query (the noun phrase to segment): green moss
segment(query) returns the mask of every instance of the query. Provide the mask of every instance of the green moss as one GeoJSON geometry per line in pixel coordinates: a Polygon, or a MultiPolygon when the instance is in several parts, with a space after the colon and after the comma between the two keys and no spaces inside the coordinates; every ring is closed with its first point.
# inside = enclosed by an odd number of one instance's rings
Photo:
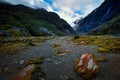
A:
{"type": "Polygon", "coordinates": [[[80,42],[82,41],[87,42],[88,45],[95,45],[102,48],[98,48],[100,49],[97,51],[104,52],[116,51],[120,51],[120,38],[109,36],[80,36],[79,39],[72,39],[74,42],[75,43],[79,45],[81,45],[80,42]]]}
{"type": "Polygon", "coordinates": [[[97,57],[96,60],[99,62],[104,62],[108,60],[103,56],[99,56],[101,57],[97,57]]]}
{"type": "Polygon", "coordinates": [[[26,50],[27,46],[40,46],[42,42],[43,42],[48,39],[51,39],[48,37],[8,37],[10,38],[6,37],[1,37],[0,40],[0,56],[4,56],[10,54],[14,54],[18,52],[18,50],[16,49],[22,48],[22,50],[23,50],[22,46],[23,47],[24,45],[26,50]]]}
{"type": "Polygon", "coordinates": [[[20,36],[20,31],[18,31],[12,28],[11,28],[7,30],[9,31],[9,33],[13,36],[15,37],[20,36]]]}
{"type": "Polygon", "coordinates": [[[97,50],[103,53],[104,53],[111,51],[105,48],[100,48],[97,50]]]}

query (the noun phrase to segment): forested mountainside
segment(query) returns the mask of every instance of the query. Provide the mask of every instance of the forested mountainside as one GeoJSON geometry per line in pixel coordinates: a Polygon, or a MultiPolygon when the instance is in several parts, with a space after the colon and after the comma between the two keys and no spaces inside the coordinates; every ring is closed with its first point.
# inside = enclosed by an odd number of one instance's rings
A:
{"type": "Polygon", "coordinates": [[[54,35],[52,36],[57,35],[70,35],[75,33],[75,32],[71,26],[64,20],[60,18],[57,14],[53,12],[49,12],[46,10],[41,8],[35,9],[33,9],[29,7],[27,7],[23,5],[12,5],[8,3],[4,2],[0,2],[0,36],[41,36],[54,35]]]}

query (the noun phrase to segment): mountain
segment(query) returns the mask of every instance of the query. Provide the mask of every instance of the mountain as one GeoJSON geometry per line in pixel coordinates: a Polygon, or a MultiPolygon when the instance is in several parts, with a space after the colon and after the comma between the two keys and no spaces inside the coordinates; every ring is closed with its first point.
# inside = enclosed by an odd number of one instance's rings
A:
{"type": "Polygon", "coordinates": [[[120,36],[120,14],[118,15],[109,21],[106,22],[96,28],[92,30],[87,34],[91,35],[105,35],[103,34],[109,35],[113,35],[120,36]]]}
{"type": "Polygon", "coordinates": [[[60,18],[57,14],[53,12],[49,12],[44,9],[40,8],[35,9],[28,7],[25,6],[20,4],[21,5],[12,5],[8,3],[4,2],[0,2],[0,36],[38,36],[51,35],[55,36],[53,35],[68,35],[75,34],[75,32],[71,26],[64,20],[60,18]]]}
{"type": "Polygon", "coordinates": [[[81,20],[80,19],[76,25],[76,29],[79,33],[83,33],[98,34],[116,34],[120,33],[120,0],[106,0],[99,6],[101,7],[99,7],[93,11],[87,16],[81,20]]]}

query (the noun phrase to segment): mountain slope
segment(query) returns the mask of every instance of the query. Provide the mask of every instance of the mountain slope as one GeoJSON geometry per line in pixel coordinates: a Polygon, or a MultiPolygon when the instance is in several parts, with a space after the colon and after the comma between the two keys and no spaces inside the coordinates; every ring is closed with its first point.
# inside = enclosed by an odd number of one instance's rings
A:
{"type": "Polygon", "coordinates": [[[52,35],[67,35],[74,34],[75,32],[71,26],[64,20],[60,18],[57,14],[53,12],[49,12],[44,9],[34,9],[21,5],[13,5],[6,3],[1,2],[0,5],[0,36],[26,36],[30,35],[35,36],[52,35]]]}
{"type": "Polygon", "coordinates": [[[93,35],[102,35],[106,34],[110,35],[108,34],[112,35],[116,35],[114,34],[119,35],[120,35],[120,14],[111,20],[104,23],[98,27],[89,32],[88,34],[93,35]]]}
{"type": "Polygon", "coordinates": [[[77,25],[78,25],[76,30],[80,33],[83,33],[81,32],[85,33],[92,32],[90,31],[96,28],[102,24],[113,19],[114,18],[120,13],[120,1],[118,0],[105,0],[101,5],[101,6],[96,9],[91,13],[83,19],[78,22],[77,25]]]}

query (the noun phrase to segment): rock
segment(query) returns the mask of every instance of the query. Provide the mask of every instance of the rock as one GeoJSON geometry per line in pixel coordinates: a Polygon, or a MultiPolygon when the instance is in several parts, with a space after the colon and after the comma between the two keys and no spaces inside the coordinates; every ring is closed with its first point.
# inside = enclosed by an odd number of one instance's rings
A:
{"type": "Polygon", "coordinates": [[[55,53],[56,51],[56,54],[62,54],[63,52],[64,51],[60,48],[56,49],[55,53]]]}
{"type": "Polygon", "coordinates": [[[71,53],[71,50],[64,50],[64,53],[71,53]]]}
{"type": "Polygon", "coordinates": [[[74,68],[77,73],[82,77],[87,80],[91,80],[93,78],[97,76],[95,75],[97,75],[99,71],[99,67],[97,62],[93,54],[89,53],[81,55],[79,58],[77,58],[74,64],[74,68]]]}
{"type": "Polygon", "coordinates": [[[31,80],[31,77],[33,73],[36,69],[36,65],[32,64],[31,64],[27,66],[20,71],[12,80],[31,80]]]}
{"type": "Polygon", "coordinates": [[[51,59],[47,59],[44,61],[51,62],[53,61],[51,59]]]}
{"type": "Polygon", "coordinates": [[[88,41],[82,41],[79,43],[85,45],[89,43],[88,41]]]}
{"type": "Polygon", "coordinates": [[[63,52],[62,54],[58,54],[57,56],[62,57],[66,56],[63,52]]]}
{"type": "Polygon", "coordinates": [[[3,70],[7,73],[10,73],[14,70],[10,67],[7,67],[3,70]]]}
{"type": "Polygon", "coordinates": [[[54,63],[55,65],[63,63],[61,62],[57,62],[55,61],[54,63]]]}
{"type": "Polygon", "coordinates": [[[61,48],[57,48],[55,52],[56,52],[55,55],[57,56],[64,57],[65,55],[65,53],[63,49],[61,48]]]}
{"type": "Polygon", "coordinates": [[[60,76],[61,80],[68,80],[68,77],[64,75],[65,76],[60,76]]]}
{"type": "Polygon", "coordinates": [[[105,53],[111,51],[109,49],[103,48],[99,48],[98,51],[102,53],[105,53]]]}
{"type": "Polygon", "coordinates": [[[22,64],[26,61],[22,60],[18,63],[21,64],[22,64]]]}
{"type": "Polygon", "coordinates": [[[99,62],[104,62],[108,60],[103,56],[101,56],[95,59],[99,62]]]}
{"type": "Polygon", "coordinates": [[[45,79],[40,77],[39,79],[41,80],[45,80],[45,79]]]}
{"type": "Polygon", "coordinates": [[[54,48],[62,46],[59,44],[52,44],[51,46],[54,48]]]}
{"type": "Polygon", "coordinates": [[[0,67],[0,72],[2,72],[2,69],[0,67]]]}
{"type": "Polygon", "coordinates": [[[44,57],[37,57],[39,58],[34,58],[30,60],[29,59],[26,63],[27,65],[32,64],[39,64],[44,62],[44,57]]]}
{"type": "Polygon", "coordinates": [[[80,44],[86,44],[86,42],[85,41],[81,41],[80,44]]]}

